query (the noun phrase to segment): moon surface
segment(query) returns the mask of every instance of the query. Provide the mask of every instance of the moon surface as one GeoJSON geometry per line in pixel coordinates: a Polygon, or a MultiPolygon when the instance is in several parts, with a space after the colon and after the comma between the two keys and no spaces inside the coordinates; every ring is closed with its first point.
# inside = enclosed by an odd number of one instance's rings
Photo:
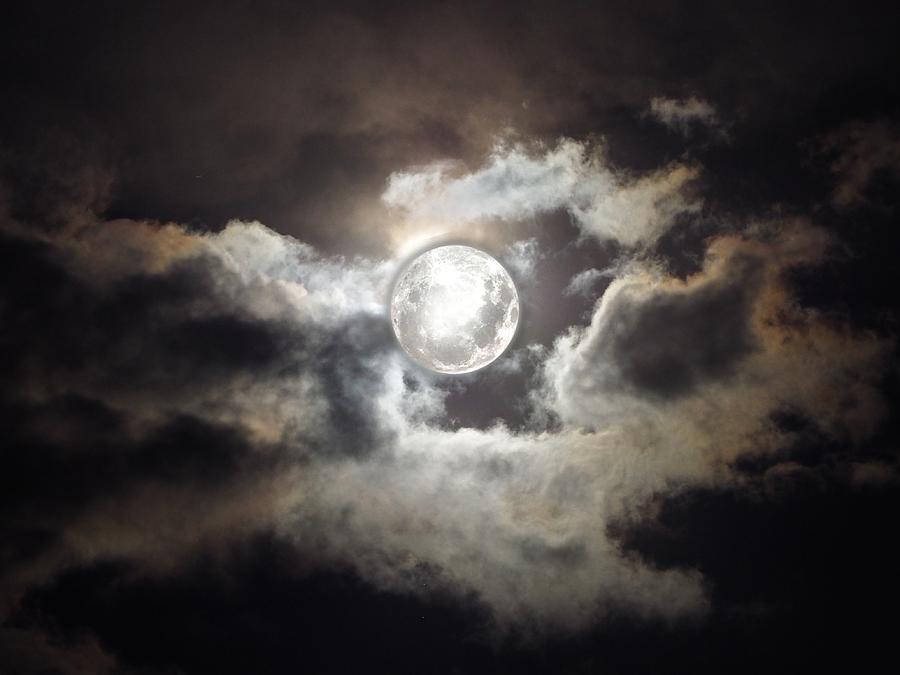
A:
{"type": "Polygon", "coordinates": [[[519,317],[519,303],[517,291],[509,274],[498,261],[483,251],[465,245],[447,245],[430,249],[413,260],[402,273],[394,288],[391,300],[391,318],[393,329],[402,348],[419,364],[437,372],[455,374],[472,372],[490,364],[502,354],[514,337],[519,317]]]}

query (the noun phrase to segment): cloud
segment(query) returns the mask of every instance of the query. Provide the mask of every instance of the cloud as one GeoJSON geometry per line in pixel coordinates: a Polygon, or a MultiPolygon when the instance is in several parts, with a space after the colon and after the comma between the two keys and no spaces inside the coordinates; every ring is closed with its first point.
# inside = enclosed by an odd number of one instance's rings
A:
{"type": "Polygon", "coordinates": [[[630,555],[621,526],[656,498],[738,480],[730,465],[749,452],[770,456],[793,433],[772,423],[772,412],[788,406],[811,418],[826,436],[855,444],[871,436],[884,411],[874,384],[886,345],[874,338],[841,332],[794,303],[783,281],[785,269],[822,262],[829,238],[806,223],[772,224],[744,237],[720,237],[711,244],[703,270],[683,282],[646,263],[624,267],[597,304],[588,327],[572,327],[550,350],[528,349],[539,378],[525,378],[529,403],[551,423],[514,430],[499,421],[484,429],[452,428],[446,423],[448,388],[404,360],[391,339],[383,304],[397,261],[332,257],[256,223],[233,222],[217,234],[201,233],[179,226],[119,220],[32,236],[7,228],[3,271],[3,365],[14,386],[3,400],[3,433],[15,450],[4,454],[3,586],[14,599],[70,568],[124,558],[147,575],[174,574],[202,549],[221,551],[261,531],[271,531],[312,568],[349,568],[373,587],[391,593],[477,598],[496,626],[536,632],[576,631],[613,614],[668,620],[703,616],[711,611],[709,588],[699,567],[663,568],[630,555]],[[14,290],[27,283],[27,298],[14,290]]]}
{"type": "MultiPolygon", "coordinates": [[[[380,300],[391,272],[384,266],[325,258],[258,225],[235,223],[212,237],[176,227],[117,220],[42,238],[3,234],[3,364],[9,384],[1,401],[3,430],[15,450],[2,454],[3,476],[17,480],[4,488],[4,552],[17,562],[3,571],[8,589],[39,580],[61,565],[103,557],[134,556],[152,566],[170,564],[203,539],[226,539],[269,523],[293,471],[312,456],[335,458],[373,452],[387,430],[371,403],[380,384],[371,365],[393,349],[382,320],[380,300]],[[105,266],[101,262],[118,255],[129,264],[105,266]],[[31,290],[26,298],[13,289],[24,282],[31,290]]],[[[424,405],[409,404],[406,415],[425,415],[424,405]]]]}
{"type": "Polygon", "coordinates": [[[609,603],[644,615],[703,612],[704,592],[697,574],[636,568],[597,532],[607,517],[606,490],[584,483],[619,474],[613,467],[628,459],[613,453],[598,463],[591,457],[609,441],[576,433],[547,436],[511,433],[502,424],[486,431],[451,431],[431,423],[443,413],[442,392],[396,353],[379,299],[392,270],[391,263],[323,258],[306,246],[253,223],[233,223],[218,234],[196,234],[184,229],[118,221],[35,241],[11,238],[5,248],[19,265],[5,268],[21,283],[26,268],[34,285],[26,306],[7,298],[6,315],[17,328],[5,336],[4,352],[24,357],[11,371],[21,392],[7,404],[4,431],[18,451],[4,456],[4,475],[17,478],[6,490],[6,549],[24,562],[7,571],[9,584],[34,583],[68,561],[134,556],[155,568],[169,566],[191,551],[191,541],[230,539],[249,529],[277,526],[282,535],[315,559],[353,565],[370,583],[395,590],[416,590],[410,580],[423,565],[434,586],[482,597],[501,624],[579,625],[604,612],[609,603]],[[114,253],[86,243],[123,241],[132,263],[89,279],[92,257],[114,253]],[[47,542],[37,549],[22,548],[30,535],[24,514],[13,507],[42,510],[47,542]],[[129,530],[126,524],[136,513],[147,513],[141,532],[129,530]],[[135,230],[119,238],[108,237],[107,228],[135,230]],[[549,586],[534,579],[550,572],[557,581],[549,586]],[[68,475],[78,490],[60,490],[68,475]],[[579,519],[561,515],[578,507],[579,519]],[[191,512],[186,524],[176,514],[191,512]]]}
{"type": "Polygon", "coordinates": [[[531,3],[520,21],[485,3],[360,8],[288,3],[248,13],[249,3],[226,0],[211,7],[183,3],[176,14],[81,4],[49,13],[19,2],[3,42],[15,63],[0,116],[0,374],[0,664],[28,672],[362,672],[459,672],[726,671],[740,653],[748,670],[766,670],[776,645],[808,670],[810,658],[852,673],[892,645],[894,625],[877,620],[898,605],[893,513],[897,513],[896,362],[892,201],[897,130],[890,122],[848,126],[831,146],[837,205],[877,205],[860,213],[815,212],[846,239],[836,242],[805,222],[743,223],[740,213],[802,213],[818,185],[799,176],[794,134],[830,123],[846,104],[861,111],[894,99],[895,77],[863,82],[896,58],[896,27],[881,14],[816,6],[813,30],[791,32],[800,9],[715,6],[694,13],[677,6],[531,3]],[[480,241],[522,275],[523,325],[511,352],[486,371],[450,381],[415,369],[397,352],[383,309],[398,260],[380,258],[411,238],[435,233],[480,241]],[[693,151],[716,175],[647,141],[647,103],[660,133],[702,141],[693,151]],[[729,135],[718,103],[741,112],[742,131],[726,157],[708,147],[729,135]],[[702,99],[650,99],[656,91],[708,91],[702,99]],[[510,631],[494,645],[482,644],[484,623],[510,631]],[[583,140],[591,128],[608,134],[608,144],[583,140]],[[494,142],[511,127],[527,142],[494,142]]]}
{"type": "Polygon", "coordinates": [[[711,244],[703,269],[685,281],[670,278],[656,269],[635,270],[614,280],[598,303],[589,326],[572,329],[558,340],[544,367],[553,409],[569,424],[601,429],[620,420],[642,420],[641,436],[658,447],[680,447],[679,457],[688,466],[692,452],[731,459],[754,446],[758,452],[778,442],[778,435],[765,436],[769,413],[787,404],[813,417],[827,432],[855,442],[871,433],[884,413],[878,392],[878,363],[889,354],[890,343],[865,335],[854,336],[832,328],[814,311],[797,306],[784,282],[786,269],[820,263],[825,257],[829,238],[821,231],[801,223],[782,226],[776,238],[763,241],[735,236],[720,237],[711,244]]]}
{"type": "Polygon", "coordinates": [[[835,205],[845,207],[869,202],[869,190],[878,175],[890,176],[895,182],[900,174],[900,127],[895,123],[885,119],[869,123],[857,122],[851,123],[828,135],[822,140],[822,151],[835,157],[830,167],[837,181],[832,198],[835,205]]]}
{"type": "MultiPolygon", "coordinates": [[[[166,14],[122,14],[117,31],[96,34],[95,50],[82,50],[82,35],[93,34],[107,16],[99,6],[74,15],[17,10],[16,25],[23,26],[4,46],[35,69],[6,83],[10,101],[1,124],[16,154],[2,172],[16,181],[15,211],[23,216],[59,206],[43,189],[48,184],[33,146],[59,133],[68,136],[49,157],[76,165],[93,155],[116,174],[112,210],[138,218],[177,219],[216,227],[231,218],[257,219],[331,252],[384,251],[391,220],[378,209],[385,173],[438,157],[459,157],[472,163],[490,147],[492,138],[510,126],[530,137],[550,139],[588,129],[610,130],[607,122],[636,114],[656,93],[686,87],[742,111],[755,132],[774,118],[791,125],[825,94],[841,86],[848,66],[863,72],[889,62],[893,52],[893,28],[873,15],[864,17],[850,6],[831,9],[821,31],[786,37],[779,32],[793,20],[790,7],[779,8],[774,15],[756,7],[708,8],[698,14],[660,3],[640,17],[625,6],[585,5],[560,13],[553,3],[536,3],[527,21],[512,24],[500,6],[481,6],[470,11],[431,5],[382,7],[377,17],[350,7],[312,6],[302,13],[283,6],[270,13],[248,10],[244,2],[224,0],[213,22],[202,2],[185,5],[179,19],[166,14]],[[777,78],[757,78],[760,44],[784,45],[788,39],[801,54],[815,54],[821,65],[813,79],[808,63],[781,49],[766,52],[777,78]],[[699,30],[700,55],[685,47],[685,34],[699,30]],[[254,36],[254,50],[235,50],[250,30],[254,36]],[[46,35],[50,50],[26,39],[33,34],[46,35]],[[197,51],[197,27],[203,26],[205,50],[197,51]],[[837,37],[850,41],[841,53],[832,48],[837,37]],[[69,69],[78,75],[73,79],[51,76],[69,69]],[[839,26],[860,25],[851,37],[839,26]],[[91,98],[78,93],[91,86],[91,98]],[[166,35],[164,50],[156,36],[166,35]]],[[[91,204],[103,205],[103,189],[79,189],[91,204]]]]}
{"type": "Polygon", "coordinates": [[[506,247],[501,257],[503,263],[513,271],[515,279],[520,283],[526,282],[531,280],[537,264],[544,255],[536,238],[531,238],[516,241],[506,247]]]}
{"type": "MultiPolygon", "coordinates": [[[[669,399],[689,393],[707,379],[726,377],[741,359],[754,349],[754,339],[751,327],[751,304],[761,284],[762,261],[749,258],[733,261],[734,268],[721,278],[704,285],[696,280],[687,292],[666,289],[665,284],[655,293],[651,279],[635,276],[616,280],[607,292],[592,322],[593,329],[578,345],[585,363],[596,369],[588,381],[591,387],[607,390],[635,390],[641,394],[669,399]]],[[[566,390],[574,394],[576,386],[565,386],[566,390]]]]}
{"type": "Polygon", "coordinates": [[[483,167],[470,172],[451,162],[439,162],[408,171],[392,173],[382,197],[385,204],[403,212],[414,222],[439,223],[451,227],[488,220],[517,221],[560,210],[567,211],[585,235],[634,247],[651,245],[670,227],[679,215],[699,212],[702,202],[690,189],[701,172],[697,166],[674,163],[643,175],[632,176],[611,167],[600,146],[563,138],[553,147],[530,149],[522,144],[496,144],[483,167]]]}
{"type": "Polygon", "coordinates": [[[15,673],[59,673],[63,675],[96,675],[117,672],[115,658],[104,651],[93,637],[74,640],[52,640],[45,633],[21,628],[0,628],[0,659],[6,668],[15,673]]]}
{"type": "Polygon", "coordinates": [[[705,127],[722,140],[729,140],[728,132],[715,107],[705,100],[693,96],[683,99],[675,99],[660,97],[651,98],[649,109],[645,113],[671,130],[676,132],[687,138],[691,137],[697,129],[705,127]]]}
{"type": "Polygon", "coordinates": [[[614,275],[608,271],[604,271],[594,268],[590,268],[580,272],[571,278],[570,282],[563,291],[565,295],[575,295],[590,296],[595,286],[605,277],[613,277],[614,275]]]}
{"type": "MultiPolygon", "coordinates": [[[[789,629],[795,614],[785,608],[799,606],[830,615],[836,605],[857,614],[890,612],[897,600],[896,586],[884,583],[897,559],[885,543],[891,540],[892,523],[887,515],[891,501],[890,491],[853,489],[842,475],[841,464],[806,466],[796,462],[789,470],[785,462],[777,474],[772,469],[762,476],[745,477],[745,484],[729,490],[699,489],[656,500],[647,512],[635,515],[635,522],[621,523],[621,542],[626,549],[665,568],[701,567],[717,580],[713,601],[751,613],[772,624],[776,633],[789,629]],[[861,581],[857,584],[834,583],[842,574],[861,581]],[[714,552],[708,541],[728,543],[714,552]]],[[[809,616],[811,633],[817,636],[836,629],[825,625],[834,620],[828,616],[809,616]]],[[[879,632],[875,624],[865,630],[879,632]]]]}

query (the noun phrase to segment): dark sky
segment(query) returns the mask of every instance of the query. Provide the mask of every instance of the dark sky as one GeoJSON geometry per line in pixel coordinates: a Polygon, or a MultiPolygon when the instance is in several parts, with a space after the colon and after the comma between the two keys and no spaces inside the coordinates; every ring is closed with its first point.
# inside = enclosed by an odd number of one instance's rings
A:
{"type": "Polygon", "coordinates": [[[602,2],[436,3],[226,2],[23,3],[0,22],[0,674],[447,673],[654,673],[869,672],[894,658],[900,601],[897,312],[900,162],[900,13],[864,3],[602,2]],[[387,315],[391,283],[414,252],[450,241],[479,246],[503,261],[516,282],[523,309],[518,334],[505,356],[473,375],[440,376],[413,365],[396,344],[387,315]]]}

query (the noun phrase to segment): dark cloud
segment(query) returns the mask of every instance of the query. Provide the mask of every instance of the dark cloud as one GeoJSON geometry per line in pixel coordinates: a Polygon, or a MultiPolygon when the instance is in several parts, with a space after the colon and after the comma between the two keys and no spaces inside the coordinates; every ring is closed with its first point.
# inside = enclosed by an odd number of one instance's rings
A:
{"type": "Polygon", "coordinates": [[[761,348],[759,330],[754,324],[754,312],[765,287],[768,263],[762,251],[737,251],[725,254],[725,260],[717,262],[727,271],[696,273],[687,284],[674,280],[662,281],[653,272],[620,276],[598,304],[590,326],[582,332],[571,331],[569,337],[558,345],[546,375],[562,394],[561,406],[585,410],[585,419],[601,419],[587,401],[624,395],[657,401],[664,405],[696,393],[706,387],[725,383],[738,372],[741,362],[761,348]]]}
{"type": "Polygon", "coordinates": [[[891,203],[891,199],[878,196],[895,186],[900,168],[900,131],[891,120],[881,119],[870,123],[852,123],[828,135],[822,142],[822,151],[834,157],[830,168],[838,181],[832,199],[839,208],[870,201],[873,197],[885,206],[891,203]]]}
{"type": "MultiPolygon", "coordinates": [[[[327,342],[315,360],[315,371],[322,384],[324,397],[329,401],[329,422],[333,430],[328,439],[330,447],[322,448],[325,452],[339,455],[364,456],[372,453],[388,440],[378,424],[379,413],[374,402],[376,394],[383,386],[378,373],[366,359],[378,359],[395,348],[387,323],[383,317],[354,319],[339,327],[335,334],[327,337],[327,342]]],[[[416,386],[411,382],[408,386],[416,386]]]]}
{"type": "MultiPolygon", "coordinates": [[[[312,242],[346,250],[377,249],[384,243],[368,231],[384,179],[391,171],[443,157],[479,159],[491,137],[509,126],[541,138],[607,131],[615,161],[637,167],[651,146],[650,168],[662,164],[656,145],[639,142],[647,131],[636,119],[653,97],[706,96],[754,129],[815,117],[824,97],[865,77],[876,78],[896,61],[891,39],[896,23],[841,7],[802,4],[768,13],[753,7],[721,7],[702,3],[692,12],[668,3],[656,3],[639,14],[625,2],[595,8],[533,3],[512,21],[509,8],[501,6],[391,4],[376,13],[350,2],[342,5],[268,3],[252,10],[242,1],[213,4],[191,3],[174,13],[149,6],[127,8],[100,1],[76,11],[51,2],[15,9],[2,41],[14,64],[4,118],[16,152],[7,172],[15,178],[39,172],[30,160],[34,148],[21,129],[43,139],[65,163],[101,149],[99,165],[117,170],[112,206],[116,214],[193,222],[215,227],[232,218],[256,218],[312,242]]],[[[773,169],[772,154],[790,151],[768,135],[768,168],[773,169]]],[[[20,194],[44,194],[48,182],[40,179],[20,194]]],[[[882,98],[897,94],[882,76],[882,98]]],[[[32,195],[29,204],[48,203],[32,195]]]]}
{"type": "MultiPolygon", "coordinates": [[[[316,325],[299,326],[283,319],[253,317],[237,304],[232,294],[243,282],[218,256],[200,255],[175,263],[163,272],[137,271],[104,288],[97,288],[67,264],[65,251],[44,244],[6,237],[2,250],[6,262],[3,313],[10,330],[4,335],[4,353],[15,358],[9,365],[9,375],[18,374],[22,388],[47,383],[51,377],[62,386],[76,385],[82,391],[100,391],[114,399],[137,392],[164,407],[186,387],[213,395],[217,387],[229,388],[240,379],[272,382],[307,371],[321,381],[333,429],[363,438],[375,417],[369,406],[371,393],[380,386],[364,359],[375,359],[392,347],[383,318],[354,317],[329,332],[316,325]],[[20,283],[26,286],[28,294],[13,292],[20,283]]],[[[327,447],[326,452],[360,452],[360,448],[374,443],[352,443],[343,450],[327,447]]]]}
{"type": "MultiPolygon", "coordinates": [[[[827,236],[807,226],[773,225],[753,238],[723,237],[713,244],[701,271],[682,282],[644,260],[616,275],[578,343],[520,347],[497,371],[445,386],[401,363],[377,303],[391,267],[360,259],[323,258],[308,247],[256,224],[234,223],[214,236],[179,227],[114,220],[37,238],[7,224],[3,306],[13,376],[4,398],[4,509],[3,582],[9,631],[30,636],[30,660],[76,648],[85,659],[120,660],[129,667],[194,671],[243,666],[255,659],[273,672],[304,659],[326,660],[325,638],[338,630],[318,606],[354,600],[352,621],[384,623],[387,635],[364,631],[356,653],[399,668],[416,668],[426,656],[415,650],[395,662],[386,645],[404,645],[411,634],[383,617],[390,613],[436,613],[439,626],[424,628],[423,640],[456,668],[490,671],[522,662],[521,646],[496,647],[520,629],[546,637],[569,631],[580,649],[595,650],[596,626],[617,630],[618,621],[668,620],[697,621],[720,606],[705,599],[719,572],[695,557],[676,564],[676,544],[666,539],[657,557],[639,522],[623,518],[657,494],[662,482],[707,484],[735,445],[757,435],[759,458],[732,461],[734,475],[764,471],[774,513],[786,494],[820,490],[819,474],[790,468],[816,462],[819,450],[785,455],[771,445],[805,432],[821,446],[846,447],[854,436],[871,436],[881,414],[870,371],[884,350],[881,341],[842,334],[784,299],[785,270],[821,259],[827,236]],[[258,625],[303,625],[276,597],[312,606],[321,632],[278,648],[250,628],[234,597],[258,625]],[[847,386],[836,386],[819,367],[780,380],[775,374],[799,359],[790,350],[798,340],[803,359],[822,358],[846,374],[847,386]],[[275,530],[278,544],[262,544],[248,571],[231,557],[261,532],[275,530]],[[710,419],[696,409],[714,386],[721,406],[741,421],[714,416],[717,434],[706,434],[710,419]],[[139,616],[164,616],[163,641],[149,648],[139,616]],[[504,405],[477,405],[477,399],[518,398],[519,423],[504,405]],[[555,398],[537,387],[558,365],[555,398]],[[792,416],[771,413],[771,402],[784,399],[792,416]],[[265,568],[270,586],[261,590],[251,582],[265,568]],[[485,430],[463,429],[455,409],[485,430]],[[285,557],[300,577],[278,572],[285,557]],[[236,645],[233,652],[211,649],[220,642],[236,645]],[[616,411],[626,396],[638,403],[616,411]]],[[[847,490],[893,481],[893,458],[864,456],[848,471],[847,490]]],[[[743,600],[735,595],[722,611],[741,611],[743,600]]],[[[352,669],[356,661],[337,660],[334,671],[352,669]]],[[[262,631],[281,646],[280,631],[262,631]]]]}
{"type": "MultiPolygon", "coordinates": [[[[277,495],[253,497],[254,489],[313,454],[335,458],[370,454],[385,441],[371,398],[383,386],[366,360],[383,358],[390,345],[383,319],[355,316],[327,330],[322,325],[254,316],[234,296],[246,286],[224,257],[202,252],[151,272],[139,256],[112,281],[95,274],[94,248],[87,246],[87,265],[66,238],[44,241],[7,232],[3,237],[0,307],[5,327],[2,344],[7,377],[0,403],[0,427],[6,440],[0,459],[3,540],[0,573],[5,591],[16,596],[18,584],[39,570],[53,570],[67,558],[86,554],[72,536],[82,528],[99,550],[117,550],[116,538],[167,551],[173,528],[201,541],[207,528],[218,529],[222,509],[246,499],[248,514],[277,495]],[[271,389],[301,378],[318,385],[319,415],[302,423],[280,423],[267,434],[246,412],[250,406],[265,414],[245,389],[271,389]],[[119,510],[124,521],[139,517],[140,530],[124,535],[116,531],[125,524],[109,521],[108,509],[119,510]],[[170,513],[166,501],[191,503],[183,514],[170,513]],[[293,453],[285,454],[283,443],[290,443],[293,453]]],[[[177,534],[175,548],[191,549],[177,534]]]]}
{"type": "Polygon", "coordinates": [[[13,536],[3,543],[11,545],[10,558],[23,563],[30,547],[35,554],[44,553],[45,545],[56,542],[66,526],[100,501],[121,499],[135,493],[141,485],[154,484],[185,486],[204,493],[240,480],[245,481],[274,461],[273,457],[258,454],[240,429],[210,423],[187,415],[177,415],[151,428],[138,437],[129,432],[126,415],[100,402],[72,394],[37,404],[7,404],[2,409],[2,427],[8,448],[2,455],[4,532],[13,536]],[[42,524],[33,531],[34,523],[42,524]]]}
{"type": "Polygon", "coordinates": [[[211,4],[32,3],[11,9],[0,26],[4,64],[0,137],[0,671],[25,673],[432,672],[456,673],[862,671],[889,655],[898,598],[892,530],[898,500],[896,322],[897,17],[858,7],[803,3],[774,8],[666,3],[480,5],[476,3],[249,3],[240,0],[211,4]],[[384,311],[392,279],[414,249],[450,237],[485,248],[510,267],[522,304],[522,325],[508,353],[488,369],[458,378],[439,377],[412,365],[396,346],[384,311]]]}
{"type": "Polygon", "coordinates": [[[686,137],[690,137],[705,128],[710,131],[712,136],[721,141],[729,139],[726,124],[721,120],[715,107],[710,102],[693,96],[683,99],[671,99],[659,97],[652,98],[648,109],[645,114],[671,130],[681,134],[686,137]]]}
{"type": "Polygon", "coordinates": [[[750,309],[760,288],[762,269],[761,261],[749,258],[737,261],[729,278],[690,295],[664,294],[644,299],[636,306],[629,306],[627,299],[612,309],[617,316],[614,331],[597,348],[596,359],[601,362],[611,362],[618,371],[621,384],[638,389],[640,393],[658,396],[668,399],[691,392],[705,380],[723,378],[733,373],[737,362],[754,349],[755,340],[750,322],[750,309]]]}
{"type": "Polygon", "coordinates": [[[352,574],[339,570],[310,573],[291,545],[274,537],[261,535],[230,550],[223,560],[201,557],[173,576],[145,576],[123,562],[110,562],[72,571],[26,599],[14,623],[31,628],[42,615],[54,616],[55,629],[65,635],[90,629],[98,636],[102,646],[133,667],[146,668],[153,672],[210,673],[283,672],[285,668],[298,667],[323,672],[350,672],[377,663],[398,672],[483,669],[491,660],[491,650],[471,635],[471,628],[486,618],[479,606],[461,606],[452,598],[433,597],[427,604],[403,595],[375,592],[352,574]],[[143,638],[148,632],[155,635],[151,643],[143,638]],[[399,641],[407,648],[395,649],[399,641]]]}
{"type": "Polygon", "coordinates": [[[623,547],[655,565],[701,569],[710,584],[715,611],[735,635],[724,642],[729,650],[750,648],[748,671],[776,660],[788,667],[870,668],[889,655],[890,617],[900,592],[892,570],[897,565],[897,550],[892,541],[892,515],[898,507],[897,486],[870,486],[864,489],[852,488],[832,474],[813,471],[794,471],[783,476],[767,498],[752,490],[699,490],[663,499],[653,507],[655,516],[637,524],[623,525],[619,533],[623,547]],[[846,578],[855,579],[851,585],[837,582],[846,578]]]}

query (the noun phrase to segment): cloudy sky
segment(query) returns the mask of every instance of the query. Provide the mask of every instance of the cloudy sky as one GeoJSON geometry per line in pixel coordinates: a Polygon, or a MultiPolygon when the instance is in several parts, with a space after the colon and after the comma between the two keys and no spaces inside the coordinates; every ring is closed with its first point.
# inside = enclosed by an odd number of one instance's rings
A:
{"type": "Polygon", "coordinates": [[[895,545],[900,489],[896,302],[900,168],[900,69],[895,48],[899,19],[854,2],[832,9],[820,3],[465,3],[228,2],[211,3],[24,3],[0,24],[3,61],[0,145],[0,672],[17,674],[472,673],[862,672],[893,653],[900,591],[895,545]],[[408,360],[393,335],[387,309],[393,282],[415,253],[446,241],[475,245],[502,261],[516,283],[523,311],[510,350],[484,370],[459,376],[433,374],[408,360]]]}

